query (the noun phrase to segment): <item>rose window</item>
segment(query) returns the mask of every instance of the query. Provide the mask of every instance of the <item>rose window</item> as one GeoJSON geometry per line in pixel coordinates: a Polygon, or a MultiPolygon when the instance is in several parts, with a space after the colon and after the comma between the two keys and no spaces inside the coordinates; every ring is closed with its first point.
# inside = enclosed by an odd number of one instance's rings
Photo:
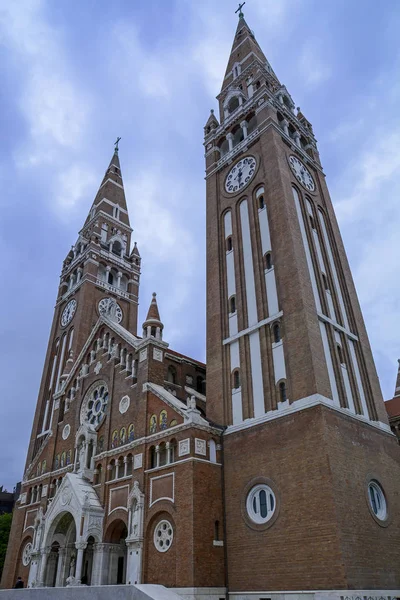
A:
{"type": "Polygon", "coordinates": [[[88,390],[83,403],[81,411],[81,422],[85,421],[91,425],[96,429],[100,426],[105,416],[109,397],[108,388],[105,382],[101,381],[102,382],[97,382],[88,390]]]}
{"type": "Polygon", "coordinates": [[[170,522],[166,520],[161,520],[158,524],[155,529],[154,534],[154,542],[156,549],[160,552],[166,552],[171,547],[173,540],[173,528],[170,522]]]}

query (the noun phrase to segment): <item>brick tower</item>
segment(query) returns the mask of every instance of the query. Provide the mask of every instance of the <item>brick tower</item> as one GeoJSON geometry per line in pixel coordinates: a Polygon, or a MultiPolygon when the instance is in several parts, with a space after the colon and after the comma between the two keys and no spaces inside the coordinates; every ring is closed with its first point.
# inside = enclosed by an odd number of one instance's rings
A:
{"type": "Polygon", "coordinates": [[[140,257],[136,244],[130,254],[131,232],[118,153],[118,144],[115,150],[83,227],[63,264],[54,314],[27,459],[27,468],[33,463],[49,433],[49,426],[52,419],[54,394],[61,390],[63,381],[69,372],[68,368],[78,356],[100,314],[106,313],[115,302],[116,320],[136,336],[140,269],[140,257]]]}
{"type": "Polygon", "coordinates": [[[375,367],[357,296],[323,172],[311,124],[294,103],[287,88],[281,84],[241,13],[218,102],[220,119],[212,111],[205,127],[207,206],[207,417],[227,427],[224,436],[224,479],[228,593],[242,598],[245,592],[264,593],[287,590],[399,589],[398,551],[400,543],[399,448],[389,428],[375,367]]]}

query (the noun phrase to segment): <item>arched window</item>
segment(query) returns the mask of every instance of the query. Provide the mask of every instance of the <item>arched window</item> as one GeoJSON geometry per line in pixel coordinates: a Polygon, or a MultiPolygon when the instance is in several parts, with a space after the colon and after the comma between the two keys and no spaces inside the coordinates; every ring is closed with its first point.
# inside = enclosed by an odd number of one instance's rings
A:
{"type": "Polygon", "coordinates": [[[176,384],[176,378],[177,380],[176,374],[176,370],[173,366],[169,366],[167,372],[167,380],[169,383],[176,384]]]}
{"type": "Polygon", "coordinates": [[[133,465],[133,459],[132,454],[128,454],[127,459],[127,467],[126,472],[127,476],[128,476],[132,475],[133,465]]]}
{"type": "Polygon", "coordinates": [[[240,374],[239,369],[237,369],[233,371],[233,388],[235,389],[239,389],[240,387],[240,374]]]}
{"type": "Polygon", "coordinates": [[[164,442],[159,445],[159,466],[163,466],[167,464],[167,450],[165,442],[164,442]]]}
{"type": "Polygon", "coordinates": [[[229,114],[233,113],[239,106],[239,100],[238,96],[234,96],[236,97],[231,98],[229,102],[228,103],[227,109],[229,114]]]}
{"type": "Polygon", "coordinates": [[[112,468],[109,468],[109,480],[111,481],[115,479],[116,477],[116,464],[115,460],[112,460],[109,464],[109,466],[112,468]]]}
{"type": "Polygon", "coordinates": [[[243,141],[244,137],[244,133],[242,127],[238,126],[232,130],[233,138],[233,145],[234,147],[238,145],[239,143],[243,141]]]}
{"type": "Polygon", "coordinates": [[[169,462],[171,463],[175,462],[176,453],[177,443],[175,439],[172,439],[170,442],[170,458],[169,462]]]}
{"type": "Polygon", "coordinates": [[[197,376],[196,381],[196,390],[200,393],[204,395],[205,395],[206,391],[206,381],[204,377],[202,376],[197,376]]]}
{"type": "Polygon", "coordinates": [[[155,448],[153,445],[150,449],[150,468],[154,468],[157,466],[156,459],[156,453],[155,448]]]}
{"type": "Polygon", "coordinates": [[[272,254],[269,252],[267,252],[264,256],[264,267],[266,270],[270,270],[271,269],[273,265],[272,260],[272,254]]]}
{"type": "Polygon", "coordinates": [[[226,239],[226,250],[227,252],[231,251],[233,247],[232,240],[232,236],[228,236],[226,239]]]}
{"type": "Polygon", "coordinates": [[[214,539],[215,541],[219,541],[220,537],[219,539],[220,532],[219,534],[219,525],[220,525],[218,520],[216,520],[214,526],[214,539]]]}
{"type": "Polygon", "coordinates": [[[265,205],[264,201],[264,197],[265,196],[261,195],[258,197],[259,209],[264,209],[265,205]]]}
{"type": "Polygon", "coordinates": [[[329,288],[327,278],[325,274],[322,274],[322,277],[324,288],[326,291],[329,291],[329,288]]]}
{"type": "Polygon", "coordinates": [[[337,344],[337,348],[339,360],[340,364],[345,364],[345,362],[342,348],[340,344],[337,344]]]}
{"type": "Polygon", "coordinates": [[[115,240],[112,245],[111,252],[112,250],[112,253],[118,256],[122,256],[122,246],[119,240],[115,240]]]}
{"type": "Polygon", "coordinates": [[[156,328],[155,326],[151,326],[151,335],[152,337],[156,337],[156,328]]]}
{"type": "Polygon", "coordinates": [[[280,326],[279,322],[276,322],[273,326],[273,334],[274,342],[277,343],[281,341],[281,335],[280,326]]]}
{"type": "Polygon", "coordinates": [[[220,149],[220,154],[221,158],[225,156],[229,151],[229,143],[227,139],[225,137],[218,145],[219,151],[220,149]]]}
{"type": "Polygon", "coordinates": [[[315,230],[316,230],[315,222],[313,216],[309,215],[310,224],[312,229],[315,230]]]}
{"type": "Polygon", "coordinates": [[[229,300],[229,312],[232,314],[236,312],[236,300],[235,296],[232,296],[229,300]]]}
{"type": "Polygon", "coordinates": [[[283,380],[281,383],[280,381],[279,388],[280,400],[281,402],[285,402],[287,399],[286,384],[283,380]]]}

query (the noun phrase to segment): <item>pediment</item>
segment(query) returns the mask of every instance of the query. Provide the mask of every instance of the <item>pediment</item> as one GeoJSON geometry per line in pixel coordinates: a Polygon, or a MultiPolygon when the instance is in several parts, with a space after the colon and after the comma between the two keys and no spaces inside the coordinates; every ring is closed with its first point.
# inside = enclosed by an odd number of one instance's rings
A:
{"type": "MultiPolygon", "coordinates": [[[[64,394],[76,377],[86,375],[88,366],[86,362],[86,358],[95,341],[99,336],[100,329],[105,329],[120,347],[124,347],[135,353],[142,340],[136,337],[119,324],[114,322],[110,319],[102,315],[98,320],[72,367],[70,372],[64,383],[62,388],[59,393],[55,395],[56,399],[64,394]]],[[[103,361],[97,361],[93,368],[96,370],[97,362],[103,361]]]]}
{"type": "Polygon", "coordinates": [[[59,520],[58,517],[68,512],[73,516],[76,526],[78,532],[81,528],[82,518],[85,517],[84,522],[84,532],[90,536],[90,530],[102,530],[104,512],[96,492],[90,483],[77,474],[73,473],[67,473],[49,506],[45,516],[45,531],[44,540],[46,540],[48,534],[59,520]]]}

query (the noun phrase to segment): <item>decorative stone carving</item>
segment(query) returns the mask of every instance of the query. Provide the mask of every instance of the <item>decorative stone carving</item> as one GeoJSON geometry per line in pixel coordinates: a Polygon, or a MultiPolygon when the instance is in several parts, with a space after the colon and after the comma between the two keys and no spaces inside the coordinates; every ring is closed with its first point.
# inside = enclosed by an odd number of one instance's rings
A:
{"type": "Polygon", "coordinates": [[[94,373],[95,371],[96,375],[98,375],[100,371],[101,370],[103,365],[102,364],[99,360],[94,367],[94,373]]]}
{"type": "Polygon", "coordinates": [[[206,456],[206,441],[202,439],[196,438],[195,439],[195,453],[199,455],[206,456]]]}
{"type": "Polygon", "coordinates": [[[179,456],[182,456],[190,454],[190,438],[187,439],[179,441],[179,456]]]}
{"type": "Polygon", "coordinates": [[[146,360],[147,358],[147,348],[140,350],[139,358],[139,362],[142,362],[146,360]]]}
{"type": "Polygon", "coordinates": [[[122,397],[119,403],[119,411],[121,414],[125,414],[129,408],[130,404],[130,400],[129,396],[126,395],[122,397]]]}
{"type": "Polygon", "coordinates": [[[61,497],[61,503],[64,507],[65,506],[71,502],[72,496],[72,491],[69,487],[65,487],[62,492],[61,497]]]}
{"type": "Polygon", "coordinates": [[[162,350],[158,348],[154,348],[153,351],[153,359],[160,362],[163,362],[163,354],[162,350]]]}
{"type": "Polygon", "coordinates": [[[69,437],[71,429],[71,428],[69,424],[66,424],[63,429],[62,432],[62,436],[63,440],[65,440],[69,437]]]}
{"type": "Polygon", "coordinates": [[[44,485],[43,484],[42,493],[42,497],[47,497],[48,491],[48,484],[44,485]]]}

